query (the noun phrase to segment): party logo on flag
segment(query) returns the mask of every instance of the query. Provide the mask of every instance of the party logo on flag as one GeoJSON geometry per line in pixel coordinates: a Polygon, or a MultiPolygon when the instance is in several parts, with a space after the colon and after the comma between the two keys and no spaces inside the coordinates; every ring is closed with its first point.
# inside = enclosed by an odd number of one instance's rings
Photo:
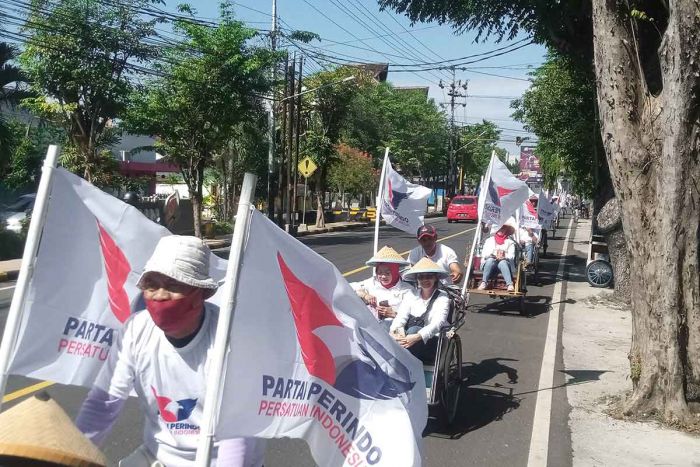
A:
{"type": "Polygon", "coordinates": [[[391,399],[411,390],[415,383],[410,381],[408,369],[398,361],[399,368],[394,370],[405,376],[406,380],[399,380],[391,377],[383,371],[371,353],[376,353],[386,360],[391,357],[391,353],[368,334],[358,329],[366,345],[356,343],[365,359],[359,359],[352,355],[344,355],[334,356],[326,343],[314,331],[325,326],[345,327],[338,319],[330,307],[324,303],[316,291],[299,280],[289,268],[279,253],[277,257],[290,303],[302,356],[305,364],[310,374],[324,381],[336,389],[353,397],[365,399],[391,399]],[[344,362],[340,365],[336,365],[336,361],[344,362]]]}
{"type": "Polygon", "coordinates": [[[128,295],[124,287],[129,275],[131,268],[127,259],[123,252],[98,220],[97,224],[99,231],[99,240],[105,268],[107,280],[107,289],[110,309],[116,318],[122,323],[126,321],[130,314],[130,304],[128,295]]]}
{"type": "Polygon", "coordinates": [[[408,194],[407,192],[398,191],[394,190],[392,184],[391,180],[388,180],[388,192],[390,205],[395,209],[398,209],[401,201],[407,198],[408,194]]]}

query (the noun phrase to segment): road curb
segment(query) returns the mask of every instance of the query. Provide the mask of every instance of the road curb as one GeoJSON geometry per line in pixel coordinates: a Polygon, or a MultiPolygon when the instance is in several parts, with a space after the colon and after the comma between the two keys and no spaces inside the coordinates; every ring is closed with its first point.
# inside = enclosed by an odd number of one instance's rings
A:
{"type": "Polygon", "coordinates": [[[15,285],[8,286],[4,286],[0,283],[0,307],[8,306],[11,302],[14,293],[15,285]]]}

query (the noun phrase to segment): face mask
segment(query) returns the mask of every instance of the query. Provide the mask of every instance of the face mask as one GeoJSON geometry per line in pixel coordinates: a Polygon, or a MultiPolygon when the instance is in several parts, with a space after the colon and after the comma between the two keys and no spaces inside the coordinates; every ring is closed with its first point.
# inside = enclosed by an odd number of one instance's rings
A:
{"type": "Polygon", "coordinates": [[[186,330],[196,319],[202,311],[203,305],[203,289],[196,289],[196,290],[180,299],[160,301],[154,300],[145,300],[146,307],[155,324],[167,335],[176,335],[186,330]]]}

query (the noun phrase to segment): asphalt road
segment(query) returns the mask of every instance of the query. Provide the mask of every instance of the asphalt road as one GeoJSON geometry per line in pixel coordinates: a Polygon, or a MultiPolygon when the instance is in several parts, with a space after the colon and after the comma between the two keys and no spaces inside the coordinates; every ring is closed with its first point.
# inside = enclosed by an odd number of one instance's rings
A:
{"type": "MultiPolygon", "coordinates": [[[[551,299],[568,219],[565,219],[556,240],[549,240],[549,257],[541,259],[540,283],[528,284],[527,308],[528,316],[520,316],[517,303],[496,301],[486,297],[472,297],[466,324],[459,332],[463,342],[464,378],[456,423],[449,431],[430,420],[424,434],[424,466],[527,466],[533,420],[550,307],[559,305],[559,297],[551,299]]],[[[351,282],[369,277],[371,270],[362,266],[372,253],[373,229],[331,233],[301,238],[303,242],[335,264],[351,282]]],[[[568,410],[564,388],[565,374],[555,370],[549,442],[549,466],[571,466],[571,442],[567,424],[568,410]]],[[[131,399],[103,449],[110,460],[115,461],[129,453],[141,443],[142,423],[137,401],[131,399]]],[[[315,465],[303,440],[269,440],[265,466],[270,467],[315,465]]],[[[461,261],[470,247],[475,224],[448,224],[444,218],[426,220],[436,226],[441,240],[456,251],[461,261]]],[[[87,391],[80,388],[52,385],[46,390],[74,417],[87,391]]],[[[389,227],[382,227],[380,234],[380,247],[387,243],[403,254],[416,245],[414,237],[389,227]]],[[[38,383],[27,378],[10,377],[6,395],[38,383]]],[[[560,344],[558,345],[555,369],[562,369],[560,344]]],[[[8,309],[0,309],[0,320],[4,321],[8,309]]],[[[11,405],[19,401],[21,397],[7,404],[11,405]]],[[[225,257],[227,251],[216,252],[225,257]]]]}

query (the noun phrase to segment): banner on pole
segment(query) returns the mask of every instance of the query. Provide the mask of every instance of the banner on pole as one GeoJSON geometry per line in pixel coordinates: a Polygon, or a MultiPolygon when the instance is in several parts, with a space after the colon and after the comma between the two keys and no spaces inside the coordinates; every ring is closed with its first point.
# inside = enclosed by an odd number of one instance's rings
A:
{"type": "Polygon", "coordinates": [[[216,433],[218,439],[242,436],[269,438],[291,437],[306,439],[317,464],[327,466],[356,465],[420,465],[421,434],[427,419],[427,406],[422,364],[398,345],[369,312],[340,273],[331,263],[279,229],[258,212],[253,212],[241,269],[221,406],[216,433]],[[265,294],[260,294],[260,285],[265,283],[265,294]]]}
{"type": "Polygon", "coordinates": [[[526,183],[518,179],[495,154],[492,154],[489,168],[480,193],[479,206],[481,210],[481,217],[482,221],[493,225],[496,229],[503,225],[522,205],[528,198],[529,189],[526,183]]]}
{"type": "Polygon", "coordinates": [[[414,235],[423,222],[427,206],[427,201],[432,192],[429,188],[409,182],[392,169],[391,162],[386,158],[386,170],[381,200],[381,217],[389,224],[401,230],[414,235]]]}
{"type": "MultiPolygon", "coordinates": [[[[91,387],[117,336],[117,332],[131,313],[141,308],[141,294],[135,285],[144,266],[160,237],[171,234],[167,229],[151,221],[135,208],[113,197],[66,170],[58,168],[55,172],[42,239],[35,263],[35,269],[24,305],[24,316],[9,371],[13,374],[80,386],[91,387]]],[[[217,281],[224,278],[226,262],[212,255],[212,275],[217,281]]]]}

